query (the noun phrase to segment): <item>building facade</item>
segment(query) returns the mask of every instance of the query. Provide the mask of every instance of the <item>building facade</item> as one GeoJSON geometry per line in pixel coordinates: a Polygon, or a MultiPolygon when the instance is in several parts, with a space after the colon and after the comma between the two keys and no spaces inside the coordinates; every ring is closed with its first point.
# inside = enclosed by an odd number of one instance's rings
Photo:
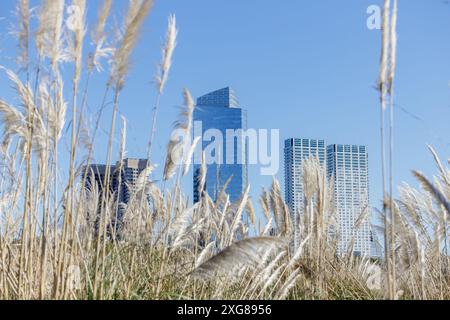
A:
{"type": "MultiPolygon", "coordinates": [[[[144,159],[124,159],[123,162],[117,162],[116,165],[109,166],[110,174],[110,182],[108,187],[110,194],[114,196],[114,200],[117,201],[117,220],[112,221],[112,227],[119,230],[126,210],[126,206],[129,202],[131,197],[137,190],[137,180],[139,176],[148,166],[148,160],[144,159]]],[[[108,165],[98,164],[92,164],[84,170],[88,170],[87,175],[86,183],[85,187],[89,190],[95,185],[99,191],[99,201],[97,213],[92,213],[97,215],[97,221],[101,208],[101,203],[105,193],[104,183],[106,174],[108,169],[108,165]]]]}
{"type": "Polygon", "coordinates": [[[199,190],[199,180],[201,164],[201,157],[196,156],[194,163],[193,191],[194,203],[199,201],[203,191],[208,193],[210,197],[215,200],[229,179],[229,183],[226,190],[231,202],[238,200],[246,190],[248,182],[247,178],[248,172],[247,164],[248,162],[248,144],[244,134],[247,129],[247,115],[246,110],[240,108],[233,90],[228,87],[207,94],[198,98],[193,118],[194,122],[194,137],[201,136],[201,151],[204,152],[207,162],[207,168],[206,181],[204,190],[199,190]]]}
{"type": "Polygon", "coordinates": [[[303,164],[305,160],[311,157],[315,157],[319,159],[320,164],[324,167],[326,154],[325,141],[316,139],[298,139],[293,138],[285,140],[284,151],[285,187],[285,200],[291,211],[294,228],[294,247],[297,248],[299,244],[299,219],[304,212],[304,196],[303,181],[302,177],[303,173],[303,164]]]}
{"type": "Polygon", "coordinates": [[[303,167],[302,166],[303,162],[310,157],[317,157],[321,165],[325,168],[326,153],[325,142],[324,140],[312,139],[298,139],[293,138],[285,140],[284,153],[284,157],[285,161],[284,165],[285,171],[285,200],[291,210],[294,214],[298,212],[303,214],[304,204],[304,198],[302,178],[303,167]]]}
{"type": "Polygon", "coordinates": [[[321,165],[326,169],[328,180],[333,181],[334,191],[335,214],[338,225],[338,230],[330,230],[330,235],[337,235],[339,240],[337,250],[339,254],[346,254],[351,248],[354,256],[371,256],[373,234],[371,232],[369,199],[368,154],[366,146],[339,145],[335,144],[326,146],[324,140],[291,138],[286,140],[284,148],[285,188],[285,200],[291,211],[294,223],[294,243],[297,244],[299,236],[298,218],[304,213],[303,166],[304,161],[311,156],[318,158],[321,165]],[[367,212],[367,219],[355,229],[355,222],[367,212]]]}
{"type": "Polygon", "coordinates": [[[369,196],[368,157],[367,146],[333,144],[327,147],[327,172],[328,178],[334,182],[334,200],[338,225],[338,234],[339,238],[338,247],[338,254],[346,254],[352,247],[354,256],[364,256],[369,257],[371,254],[371,234],[369,196]],[[358,218],[367,215],[367,218],[355,228],[358,218]]]}

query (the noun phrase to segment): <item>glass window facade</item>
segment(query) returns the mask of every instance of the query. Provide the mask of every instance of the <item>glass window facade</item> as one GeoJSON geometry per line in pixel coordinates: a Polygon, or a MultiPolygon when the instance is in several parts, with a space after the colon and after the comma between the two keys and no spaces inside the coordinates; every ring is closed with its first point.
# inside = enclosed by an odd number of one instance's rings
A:
{"type": "Polygon", "coordinates": [[[337,219],[339,225],[338,234],[339,238],[338,249],[338,254],[344,254],[348,252],[350,246],[353,245],[353,253],[357,256],[371,256],[371,239],[370,216],[356,229],[355,224],[358,218],[363,214],[365,210],[370,210],[369,201],[368,158],[367,148],[365,146],[347,145],[331,145],[327,147],[327,174],[329,179],[334,181],[334,196],[337,219]]]}
{"type": "Polygon", "coordinates": [[[285,160],[284,164],[285,174],[285,200],[289,207],[290,208],[294,225],[294,245],[296,248],[299,244],[299,234],[298,217],[304,213],[304,197],[302,176],[303,172],[303,162],[310,157],[317,157],[322,167],[325,168],[326,151],[324,140],[310,139],[298,139],[292,138],[285,140],[284,152],[285,160]]]}
{"type": "MultiPolygon", "coordinates": [[[[237,138],[235,140],[233,144],[233,150],[226,150],[229,146],[225,139],[227,135],[227,130],[247,130],[247,115],[246,111],[238,106],[237,100],[232,89],[228,88],[224,88],[205,95],[197,99],[197,104],[194,113],[194,122],[201,122],[202,128],[202,136],[210,129],[218,130],[222,134],[223,142],[220,155],[218,155],[219,163],[207,164],[207,171],[205,189],[209,196],[215,200],[225,184],[231,178],[226,191],[230,198],[231,202],[237,201],[246,190],[248,183],[247,179],[248,147],[247,142],[237,138]],[[231,151],[234,155],[234,159],[233,164],[227,163],[227,156],[231,151]],[[239,144],[239,139],[243,142],[239,144]],[[244,156],[239,157],[239,154],[244,156]]],[[[194,166],[194,202],[198,202],[200,198],[198,180],[201,165],[197,163],[194,166]]],[[[202,140],[202,152],[213,142],[202,140]]]]}
{"type": "Polygon", "coordinates": [[[336,230],[338,238],[338,254],[344,254],[348,252],[349,246],[353,244],[353,255],[366,256],[371,255],[370,217],[355,230],[355,223],[365,210],[370,210],[369,203],[368,160],[367,146],[333,144],[326,146],[324,140],[290,138],[286,140],[284,148],[285,164],[285,200],[291,210],[293,215],[295,232],[294,237],[298,238],[298,227],[295,222],[298,214],[303,214],[304,206],[304,197],[302,181],[302,162],[310,156],[317,156],[327,172],[328,179],[334,181],[334,201],[339,228],[336,230]]]}

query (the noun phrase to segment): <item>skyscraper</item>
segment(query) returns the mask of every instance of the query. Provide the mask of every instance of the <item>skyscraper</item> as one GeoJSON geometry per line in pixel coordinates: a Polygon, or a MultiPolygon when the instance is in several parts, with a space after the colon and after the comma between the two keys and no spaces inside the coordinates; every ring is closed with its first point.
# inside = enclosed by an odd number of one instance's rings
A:
{"type": "Polygon", "coordinates": [[[294,243],[298,245],[299,229],[297,216],[304,214],[304,195],[302,177],[304,160],[311,156],[317,157],[320,163],[327,172],[328,181],[334,180],[334,192],[335,214],[338,225],[338,230],[330,230],[330,232],[337,232],[338,240],[338,254],[348,253],[349,245],[353,244],[353,254],[359,256],[371,256],[371,235],[369,197],[368,172],[368,155],[366,146],[336,145],[330,145],[325,148],[325,140],[301,139],[286,139],[284,148],[285,164],[285,200],[292,212],[294,224],[294,243]],[[356,230],[355,225],[359,217],[363,217],[366,212],[366,218],[356,230]]]}
{"type": "MultiPolygon", "coordinates": [[[[114,165],[110,166],[110,177],[109,192],[114,195],[115,199],[114,200],[118,202],[117,221],[112,221],[114,228],[119,229],[125,213],[125,207],[128,204],[133,193],[137,191],[137,180],[139,176],[148,166],[148,160],[144,159],[124,159],[122,163],[118,162],[114,165]]],[[[105,189],[103,186],[108,166],[100,164],[92,164],[84,170],[89,170],[86,181],[86,188],[90,189],[95,185],[98,189],[100,191],[98,208],[98,212],[92,214],[99,214],[101,206],[101,202],[104,196],[105,189]]]]}
{"type": "Polygon", "coordinates": [[[368,172],[368,156],[367,147],[363,146],[334,144],[327,147],[327,172],[329,179],[334,179],[334,198],[336,209],[337,220],[339,227],[339,231],[338,254],[344,254],[349,250],[349,246],[353,244],[353,254],[357,256],[371,256],[371,247],[369,193],[368,172]],[[358,218],[364,216],[368,217],[355,229],[358,218]]]}
{"type": "Polygon", "coordinates": [[[324,168],[325,164],[325,156],[326,152],[324,140],[310,139],[296,139],[293,138],[285,140],[284,154],[285,156],[285,196],[286,202],[293,213],[294,214],[298,212],[303,213],[304,203],[303,198],[304,200],[302,177],[303,168],[302,165],[304,161],[310,157],[317,157],[324,168]]]}
{"type": "MultiPolygon", "coordinates": [[[[194,114],[194,136],[202,135],[201,150],[205,152],[207,159],[213,159],[213,161],[207,161],[207,171],[205,187],[205,191],[215,200],[226,182],[231,179],[226,190],[230,197],[231,202],[238,200],[245,191],[247,184],[247,152],[248,154],[247,142],[243,134],[247,128],[247,111],[240,108],[236,98],[234,92],[231,88],[228,87],[212,92],[198,98],[194,114]]],[[[194,202],[198,202],[200,198],[199,188],[200,160],[197,156],[194,165],[194,202]]]]}
{"type": "Polygon", "coordinates": [[[298,217],[304,213],[304,196],[302,178],[303,167],[302,166],[303,162],[310,157],[317,157],[321,165],[325,168],[325,157],[326,153],[325,142],[324,140],[311,139],[296,139],[293,138],[285,140],[284,155],[285,162],[284,166],[285,172],[285,200],[291,210],[293,223],[294,223],[294,244],[296,248],[299,243],[299,236],[298,217]]]}

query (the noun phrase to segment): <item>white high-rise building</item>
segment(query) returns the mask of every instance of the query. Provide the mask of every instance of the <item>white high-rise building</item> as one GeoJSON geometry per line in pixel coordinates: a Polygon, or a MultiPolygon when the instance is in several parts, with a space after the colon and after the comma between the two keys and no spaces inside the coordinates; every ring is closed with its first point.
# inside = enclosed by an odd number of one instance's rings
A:
{"type": "Polygon", "coordinates": [[[319,160],[321,165],[325,168],[325,159],[326,149],[324,140],[310,139],[298,139],[293,138],[285,140],[284,154],[285,156],[285,200],[291,210],[293,223],[294,223],[294,245],[296,248],[299,244],[299,236],[298,217],[303,214],[304,206],[304,196],[302,179],[303,169],[302,165],[304,161],[310,157],[317,157],[319,160]]]}
{"type": "Polygon", "coordinates": [[[338,248],[338,254],[346,254],[352,246],[354,256],[371,256],[371,241],[369,195],[368,168],[368,156],[367,147],[363,146],[334,144],[327,147],[327,174],[329,179],[334,181],[334,198],[338,228],[337,232],[339,237],[338,248]],[[365,216],[365,220],[357,226],[358,218],[365,216]]]}
{"type": "Polygon", "coordinates": [[[302,139],[291,138],[286,140],[284,149],[285,161],[285,200],[291,211],[294,224],[294,245],[298,245],[299,237],[298,217],[304,213],[304,195],[302,179],[303,171],[302,165],[307,158],[311,156],[317,157],[322,165],[326,170],[329,181],[334,180],[334,191],[335,215],[338,225],[338,230],[329,230],[338,236],[338,254],[346,254],[352,245],[354,256],[371,256],[371,241],[370,218],[368,172],[368,155],[366,146],[336,145],[330,145],[326,147],[324,140],[302,139]],[[356,230],[355,225],[359,217],[363,217],[363,212],[367,212],[365,219],[356,230]]]}

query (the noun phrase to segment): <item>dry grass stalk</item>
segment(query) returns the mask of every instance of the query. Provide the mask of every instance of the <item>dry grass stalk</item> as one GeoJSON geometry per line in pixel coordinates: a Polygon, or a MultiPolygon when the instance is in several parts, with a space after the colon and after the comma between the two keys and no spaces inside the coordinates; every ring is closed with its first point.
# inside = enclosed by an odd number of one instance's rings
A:
{"type": "Polygon", "coordinates": [[[178,31],[176,25],[176,19],[175,15],[170,15],[168,21],[168,26],[165,45],[162,50],[162,61],[159,67],[159,72],[156,77],[158,94],[162,94],[163,91],[168,78],[169,72],[172,65],[172,59],[173,55],[176,45],[178,31]]]}
{"type": "MultiPolygon", "coordinates": [[[[205,190],[207,168],[204,155],[200,175],[200,202],[192,207],[181,189],[181,177],[188,172],[190,162],[182,163],[172,191],[159,189],[156,183],[147,179],[156,166],[151,163],[139,176],[134,186],[128,185],[131,197],[124,208],[125,216],[119,234],[109,228],[117,218],[118,198],[106,191],[105,179],[96,184],[93,170],[87,170],[89,179],[66,181],[57,173],[63,169],[58,160],[58,148],[65,120],[66,102],[63,79],[58,74],[57,66],[62,60],[64,42],[55,17],[50,17],[46,9],[59,9],[60,1],[44,1],[44,9],[39,10],[38,51],[45,58],[50,58],[51,73],[37,78],[35,90],[15,73],[6,71],[14,89],[16,105],[0,98],[0,120],[3,130],[2,140],[0,194],[0,299],[167,299],[181,297],[199,299],[218,297],[229,299],[375,299],[384,297],[383,290],[370,290],[367,284],[370,262],[365,259],[337,256],[336,238],[331,237],[328,231],[336,225],[333,202],[333,181],[329,181],[316,159],[308,159],[302,178],[306,193],[306,214],[294,225],[276,179],[268,191],[263,190],[260,200],[261,208],[255,208],[247,190],[237,202],[231,203],[227,190],[229,179],[214,202],[205,190]],[[249,222],[254,225],[261,215],[265,223],[256,230],[255,238],[249,238],[249,222]],[[292,251],[293,226],[299,229],[299,247],[292,251]],[[57,51],[47,47],[49,39],[59,39],[57,51]],[[80,273],[77,286],[73,286],[72,270],[80,273]],[[65,187],[61,195],[57,191],[61,186],[65,187]],[[67,206],[69,197],[73,205],[67,206]],[[250,221],[244,218],[244,210],[250,221]]],[[[416,172],[423,189],[416,190],[406,185],[400,189],[400,199],[384,203],[391,213],[383,230],[396,244],[392,250],[396,263],[391,265],[397,275],[394,298],[417,299],[450,299],[449,262],[447,248],[450,189],[450,173],[431,147],[439,175],[432,180],[416,172]]],[[[124,37],[138,34],[136,27],[142,23],[141,11],[151,1],[133,1],[126,19],[124,37]]],[[[189,93],[184,91],[185,107],[177,128],[190,134],[194,102],[189,93]]],[[[104,30],[111,2],[104,1],[105,12],[100,13],[95,39],[105,39],[104,30]]],[[[119,108],[118,94],[123,86],[127,67],[122,77],[114,78],[115,99],[114,110],[119,108]]],[[[123,124],[118,158],[124,159],[126,151],[126,130],[123,124]]],[[[128,47],[119,49],[126,59],[117,61],[123,67],[131,52],[128,47]]],[[[364,210],[355,223],[355,230],[368,218],[364,210]]],[[[189,158],[195,141],[183,150],[183,158],[189,158]]],[[[84,69],[75,61],[70,61],[82,79],[84,69]]],[[[121,42],[122,46],[135,45],[136,38],[121,42]]],[[[394,80],[393,68],[386,70],[387,78],[394,80]]],[[[395,53],[388,51],[388,66],[394,59],[395,53]]],[[[108,145],[108,163],[112,161],[113,153],[108,145]]],[[[83,41],[79,32],[78,56],[83,41]]],[[[114,122],[109,136],[115,137],[114,122]]],[[[391,16],[391,33],[396,24],[391,16]]],[[[21,8],[26,8],[26,1],[20,1],[21,8]]],[[[43,60],[36,65],[44,67],[43,60]]],[[[381,267],[385,261],[376,261],[381,267]]]]}

